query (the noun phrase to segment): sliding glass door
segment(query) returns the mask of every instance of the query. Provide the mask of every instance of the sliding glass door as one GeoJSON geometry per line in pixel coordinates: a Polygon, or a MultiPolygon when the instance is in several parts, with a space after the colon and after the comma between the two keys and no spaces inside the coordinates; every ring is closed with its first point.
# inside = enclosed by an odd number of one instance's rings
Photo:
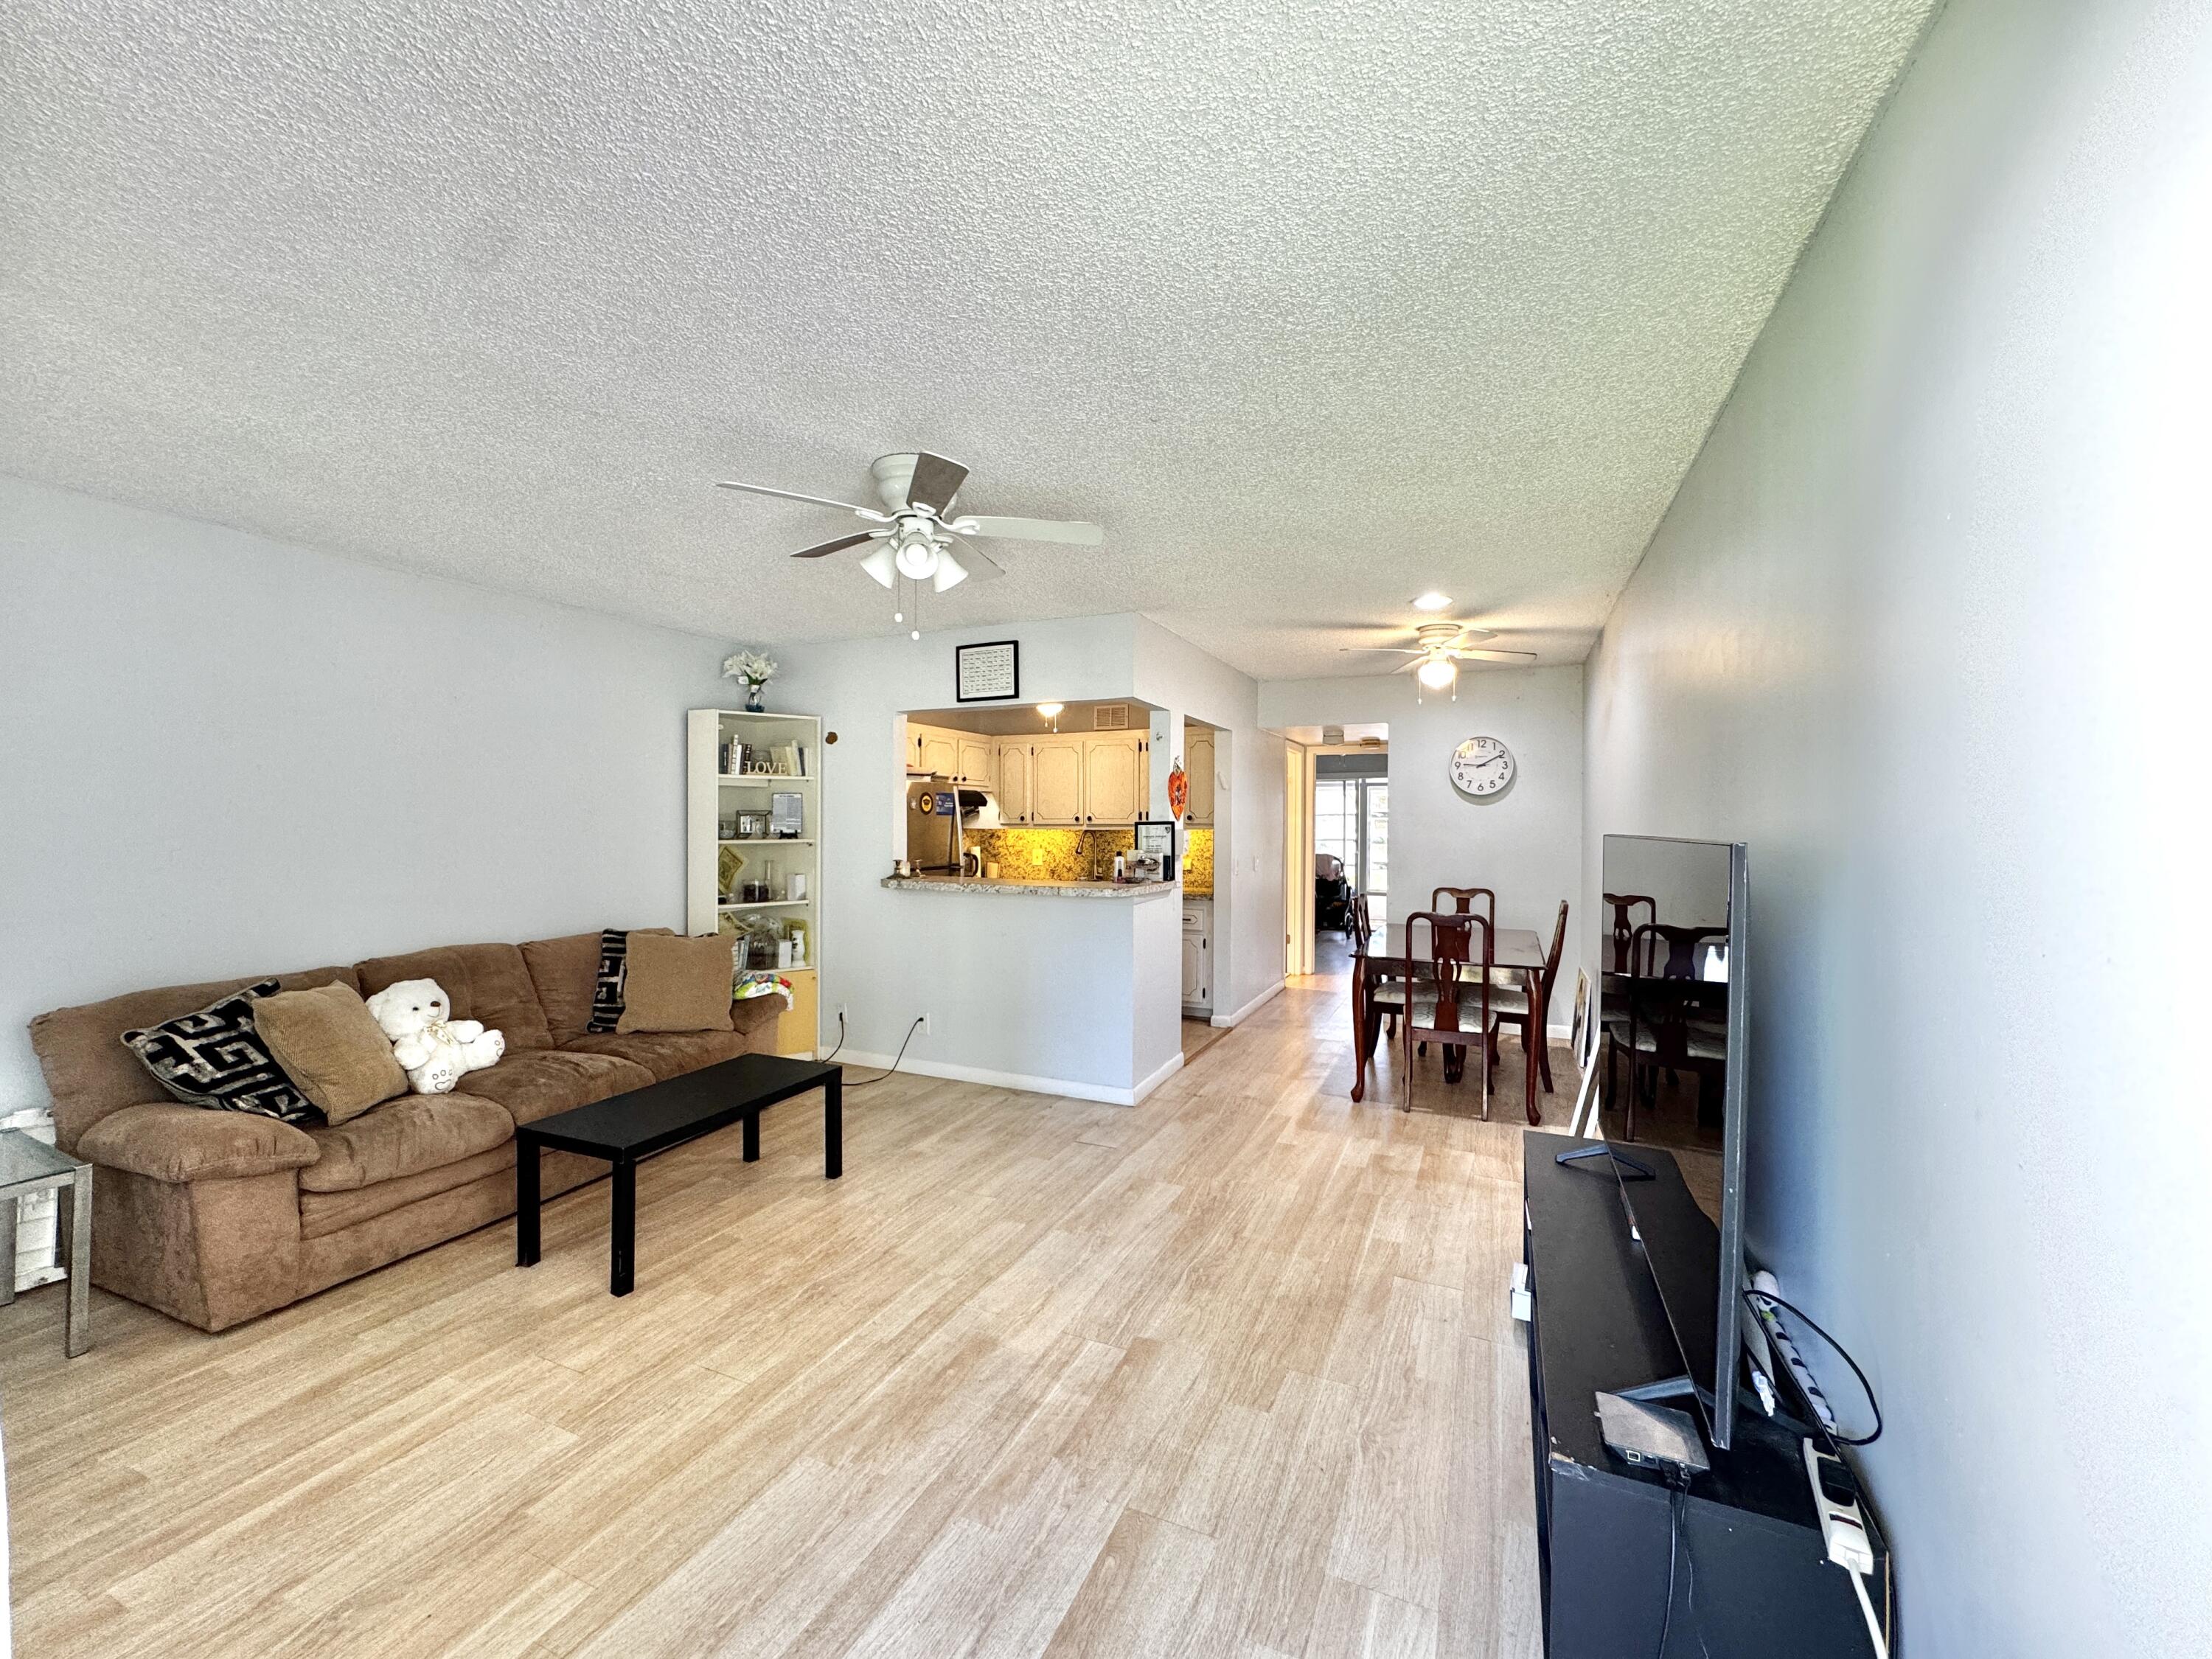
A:
{"type": "Polygon", "coordinates": [[[1338,858],[1354,890],[1369,895],[1370,919],[1379,924],[1386,919],[1388,881],[1388,780],[1383,778],[1321,778],[1316,782],[1315,843],[1317,854],[1338,858]]]}

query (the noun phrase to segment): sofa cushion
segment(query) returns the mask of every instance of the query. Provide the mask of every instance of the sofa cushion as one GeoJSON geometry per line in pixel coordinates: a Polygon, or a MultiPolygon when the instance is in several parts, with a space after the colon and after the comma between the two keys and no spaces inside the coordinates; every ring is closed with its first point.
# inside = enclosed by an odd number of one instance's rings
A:
{"type": "Polygon", "coordinates": [[[477,1021],[503,1034],[508,1051],[552,1048],[553,1041],[520,949],[513,944],[486,944],[436,948],[388,957],[370,959],[356,964],[361,994],[368,998],[401,981],[421,978],[435,980],[451,999],[451,1018],[477,1021]]]}
{"type": "Polygon", "coordinates": [[[317,1162],[301,1170],[299,1179],[302,1190],[325,1192],[351,1190],[379,1182],[408,1176],[475,1156],[510,1140],[514,1121],[505,1109],[493,1102],[460,1092],[428,1096],[410,1095],[381,1104],[343,1124],[309,1130],[321,1152],[317,1162]]]}
{"type": "Polygon", "coordinates": [[[612,1054],[542,1049],[509,1055],[495,1066],[467,1074],[469,1092],[505,1107],[517,1124],[530,1123],[550,1115],[651,1085],[657,1079],[645,1066],[612,1054]]]}
{"type": "MultiPolygon", "coordinates": [[[[596,1001],[601,997],[600,978],[606,966],[607,940],[611,937],[625,941],[623,951],[616,954],[613,971],[618,975],[626,952],[627,934],[616,929],[523,943],[520,947],[555,1046],[563,1046],[591,1028],[596,1001]]],[[[618,988],[612,1006],[617,1018],[620,1010],[618,988]]],[[[634,931],[668,933],[672,930],[662,928],[634,931]]],[[[610,1018],[605,1029],[611,1031],[615,1019],[610,1018]]]]}
{"type": "Polygon", "coordinates": [[[103,1117],[80,1138],[76,1154],[89,1163],[173,1183],[269,1174],[311,1164],[320,1152],[308,1131],[271,1118],[247,1113],[216,1112],[173,1103],[128,1105],[103,1117]]]}
{"type": "Polygon", "coordinates": [[[665,1080],[748,1053],[759,1051],[760,1044],[747,1033],[732,1030],[679,1033],[587,1034],[568,1045],[568,1051],[615,1055],[646,1066],[656,1080],[665,1080]]]}
{"type": "Polygon", "coordinates": [[[330,986],[258,996],[251,1006],[256,1030],[286,1074],[331,1123],[342,1123],[380,1103],[408,1092],[409,1079],[395,1057],[392,1045],[353,986],[337,981],[330,986]]]}
{"type": "Polygon", "coordinates": [[[618,1034],[732,1030],[731,1010],[734,970],[731,938],[717,933],[693,939],[641,933],[630,938],[623,989],[623,1005],[616,1030],[618,1034]]]}
{"type": "Polygon", "coordinates": [[[156,1085],[179,1101],[210,1109],[245,1113],[297,1123],[320,1121],[321,1113],[283,1069],[255,1027],[254,1001],[277,993],[276,981],[266,979],[147,1028],[125,1030],[120,1039],[145,1067],[156,1085]]]}
{"type": "Polygon", "coordinates": [[[301,1191],[298,1200],[300,1231],[303,1239],[323,1237],[492,1175],[505,1175],[513,1169],[514,1148],[510,1143],[456,1162],[361,1188],[338,1192],[301,1191]]]}
{"type": "MultiPolygon", "coordinates": [[[[135,1054],[118,1041],[125,1030],[146,1028],[202,1006],[264,976],[246,976],[135,992],[95,1003],[60,1009],[40,1015],[31,1022],[32,1040],[52,1098],[58,1143],[64,1152],[75,1152],[80,1137],[110,1111],[164,1098],[135,1054]]],[[[351,968],[333,967],[273,976],[283,991],[356,980],[351,968]]]]}

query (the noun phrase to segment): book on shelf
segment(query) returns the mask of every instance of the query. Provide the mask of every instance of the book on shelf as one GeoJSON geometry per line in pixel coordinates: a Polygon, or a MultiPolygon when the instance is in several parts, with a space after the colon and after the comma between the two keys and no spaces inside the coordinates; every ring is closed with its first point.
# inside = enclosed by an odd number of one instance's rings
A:
{"type": "Polygon", "coordinates": [[[719,767],[724,776],[807,777],[805,746],[793,741],[760,744],[732,739],[720,745],[719,767]]]}

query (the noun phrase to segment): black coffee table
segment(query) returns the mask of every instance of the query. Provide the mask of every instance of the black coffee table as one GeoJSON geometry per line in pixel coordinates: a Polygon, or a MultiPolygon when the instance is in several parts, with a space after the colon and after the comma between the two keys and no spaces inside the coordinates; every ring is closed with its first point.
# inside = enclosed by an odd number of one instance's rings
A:
{"type": "Polygon", "coordinates": [[[517,1266],[537,1263],[540,1249],[539,1153],[545,1147],[607,1159],[612,1167],[610,1289],[614,1296],[628,1295],[633,1286],[636,1162],[741,1121],[744,1162],[758,1160],[760,1113],[770,1105],[818,1088],[824,1093],[824,1178],[834,1180],[842,1176],[842,1066],[793,1059],[749,1054],[641,1089],[520,1125],[516,1130],[517,1266]]]}

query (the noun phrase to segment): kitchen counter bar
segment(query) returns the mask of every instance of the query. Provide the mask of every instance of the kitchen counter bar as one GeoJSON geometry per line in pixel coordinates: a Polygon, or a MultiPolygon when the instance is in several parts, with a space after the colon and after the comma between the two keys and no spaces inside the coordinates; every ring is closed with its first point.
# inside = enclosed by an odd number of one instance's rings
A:
{"type": "Polygon", "coordinates": [[[1060,881],[1047,879],[994,879],[981,878],[959,878],[948,875],[884,878],[879,884],[887,890],[993,895],[1037,896],[1091,899],[1143,898],[1174,892],[1176,884],[1166,882],[1060,881]]]}

